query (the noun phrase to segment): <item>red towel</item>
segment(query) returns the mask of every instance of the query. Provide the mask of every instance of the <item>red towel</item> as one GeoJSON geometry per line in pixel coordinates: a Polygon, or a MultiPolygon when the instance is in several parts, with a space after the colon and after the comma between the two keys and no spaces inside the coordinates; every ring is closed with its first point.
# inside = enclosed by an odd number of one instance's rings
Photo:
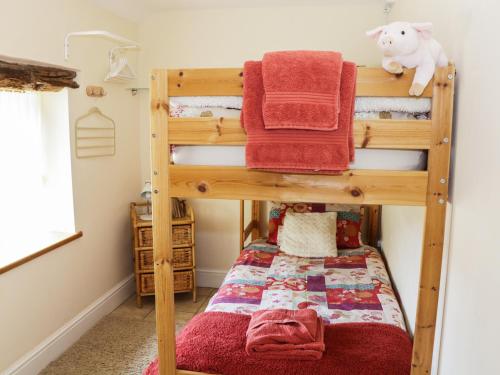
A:
{"type": "Polygon", "coordinates": [[[277,309],[275,310],[263,310],[253,313],[247,331],[246,352],[251,356],[262,359],[283,359],[306,360],[316,360],[321,358],[325,349],[324,338],[324,326],[322,320],[313,309],[295,310],[277,309]]]}
{"type": "Polygon", "coordinates": [[[242,121],[247,133],[246,156],[247,168],[264,169],[275,171],[288,171],[298,173],[336,173],[349,169],[349,162],[354,160],[353,121],[356,78],[357,69],[354,63],[344,61],[342,71],[340,92],[340,109],[338,129],[333,131],[293,130],[265,130],[262,108],[264,91],[262,76],[262,64],[258,61],[249,61],[244,64],[244,85],[242,121]]]}
{"type": "Polygon", "coordinates": [[[340,86],[342,70],[342,55],[337,52],[313,51],[284,51],[265,53],[262,62],[262,71],[264,90],[263,116],[266,129],[288,129],[333,130],[338,128],[338,120],[340,101],[340,86]]]}

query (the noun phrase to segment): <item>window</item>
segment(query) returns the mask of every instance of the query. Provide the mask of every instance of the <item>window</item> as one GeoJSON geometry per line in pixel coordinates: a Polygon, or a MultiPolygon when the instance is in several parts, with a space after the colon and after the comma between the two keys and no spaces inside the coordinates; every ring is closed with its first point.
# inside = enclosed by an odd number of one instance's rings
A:
{"type": "Polygon", "coordinates": [[[68,116],[68,93],[64,90],[57,93],[19,92],[0,91],[0,168],[1,174],[0,195],[3,199],[0,217],[0,267],[22,258],[36,251],[65,234],[75,232],[74,221],[71,176],[71,161],[68,116]]]}

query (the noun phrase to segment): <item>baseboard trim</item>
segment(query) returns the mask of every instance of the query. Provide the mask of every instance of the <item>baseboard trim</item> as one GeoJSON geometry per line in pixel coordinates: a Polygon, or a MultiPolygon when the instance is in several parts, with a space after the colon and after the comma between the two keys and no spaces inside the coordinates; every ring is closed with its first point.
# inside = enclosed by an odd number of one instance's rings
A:
{"type": "Polygon", "coordinates": [[[37,374],[43,369],[52,361],[58,357],[101,319],[112,311],[126,300],[133,292],[135,288],[134,275],[132,274],[117,284],[111,289],[99,298],[68,322],[47,338],[31,351],[26,354],[8,368],[7,368],[3,374],[8,375],[28,375],[37,374]]]}
{"type": "Polygon", "coordinates": [[[202,287],[219,288],[221,285],[227,273],[227,271],[220,270],[198,269],[196,271],[196,278],[197,276],[196,282],[197,286],[202,287]]]}

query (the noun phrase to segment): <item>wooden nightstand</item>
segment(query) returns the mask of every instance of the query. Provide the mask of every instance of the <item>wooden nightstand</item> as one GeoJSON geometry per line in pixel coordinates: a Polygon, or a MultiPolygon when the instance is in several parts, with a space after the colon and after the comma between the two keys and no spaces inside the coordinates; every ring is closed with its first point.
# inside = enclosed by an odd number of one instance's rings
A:
{"type": "MultiPolygon", "coordinates": [[[[188,206],[187,211],[188,215],[180,219],[172,218],[172,239],[174,270],[174,289],[175,293],[191,292],[193,295],[193,301],[196,301],[195,249],[195,223],[194,214],[192,208],[188,206]]],[[[142,297],[155,294],[154,281],[153,234],[152,227],[152,221],[140,220],[138,212],[138,207],[145,207],[147,203],[138,203],[132,202],[130,205],[130,212],[133,237],[132,247],[133,247],[134,270],[136,279],[136,302],[138,307],[142,307],[142,297]]]]}

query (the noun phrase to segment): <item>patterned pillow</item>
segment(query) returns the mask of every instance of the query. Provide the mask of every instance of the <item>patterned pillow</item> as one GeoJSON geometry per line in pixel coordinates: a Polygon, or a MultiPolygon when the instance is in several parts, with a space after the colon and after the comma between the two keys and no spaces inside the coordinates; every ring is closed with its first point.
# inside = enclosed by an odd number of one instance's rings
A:
{"type": "Polygon", "coordinates": [[[283,224],[284,218],[287,212],[305,213],[308,212],[338,212],[339,216],[337,220],[337,246],[339,249],[348,248],[357,248],[362,246],[361,235],[361,220],[360,205],[333,204],[313,203],[300,203],[272,202],[269,217],[269,227],[268,242],[272,244],[279,244],[278,239],[278,234],[283,224]]]}
{"type": "Polygon", "coordinates": [[[337,212],[325,212],[321,213],[315,212],[301,213],[291,212],[287,212],[285,216],[283,228],[280,238],[280,249],[287,254],[302,257],[337,257],[336,234],[337,212]]]}
{"type": "Polygon", "coordinates": [[[338,212],[337,219],[337,231],[336,233],[337,247],[341,249],[348,249],[357,248],[363,245],[361,238],[361,213],[357,212],[349,212],[344,211],[338,212]]]}

